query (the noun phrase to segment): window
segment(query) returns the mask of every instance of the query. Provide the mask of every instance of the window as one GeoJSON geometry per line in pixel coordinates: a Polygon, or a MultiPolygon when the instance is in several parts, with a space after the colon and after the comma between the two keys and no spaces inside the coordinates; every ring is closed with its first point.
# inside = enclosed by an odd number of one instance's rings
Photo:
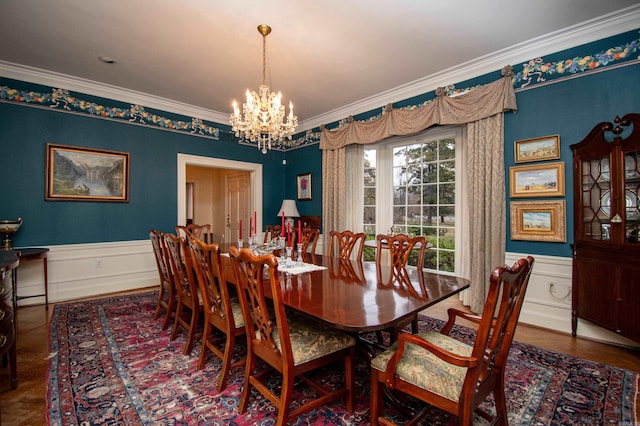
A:
{"type": "MultiPolygon", "coordinates": [[[[397,138],[364,148],[363,186],[364,196],[362,224],[368,239],[375,239],[375,234],[392,232],[413,235],[423,235],[434,247],[426,250],[424,268],[441,272],[456,273],[456,176],[457,164],[460,160],[457,150],[461,138],[459,129],[437,129],[407,138],[397,138]]],[[[374,255],[372,251],[365,252],[366,260],[372,260],[374,255]]],[[[415,265],[417,254],[415,258],[411,264],[415,265]]]]}

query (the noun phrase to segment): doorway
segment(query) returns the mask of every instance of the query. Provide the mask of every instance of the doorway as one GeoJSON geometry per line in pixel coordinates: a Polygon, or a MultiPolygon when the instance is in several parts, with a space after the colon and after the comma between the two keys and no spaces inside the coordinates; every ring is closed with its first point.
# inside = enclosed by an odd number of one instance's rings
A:
{"type": "MultiPolygon", "coordinates": [[[[243,219],[244,234],[245,240],[248,235],[248,218],[252,216],[252,212],[256,212],[257,225],[256,229],[261,231],[262,189],[262,164],[250,163],[184,154],[178,154],[178,181],[177,196],[178,200],[177,224],[186,224],[188,219],[187,208],[187,175],[187,168],[193,166],[193,169],[212,169],[222,177],[224,184],[220,194],[224,199],[224,212],[215,212],[215,219],[207,219],[212,225],[224,223],[224,225],[215,225],[219,228],[224,227],[224,242],[238,241],[239,219],[243,219]],[[236,171],[246,173],[232,173],[236,171]]],[[[198,211],[196,206],[193,211],[198,211]]],[[[200,220],[196,217],[196,221],[200,220]]]]}

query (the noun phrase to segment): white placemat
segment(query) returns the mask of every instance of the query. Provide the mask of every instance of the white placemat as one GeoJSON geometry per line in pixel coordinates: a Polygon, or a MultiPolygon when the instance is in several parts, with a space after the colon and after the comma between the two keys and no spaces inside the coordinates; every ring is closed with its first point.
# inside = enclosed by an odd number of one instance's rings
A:
{"type": "Polygon", "coordinates": [[[292,268],[285,268],[279,265],[279,271],[289,274],[296,275],[304,273],[309,272],[326,269],[327,267],[313,264],[305,263],[301,266],[297,266],[297,265],[292,268]]]}

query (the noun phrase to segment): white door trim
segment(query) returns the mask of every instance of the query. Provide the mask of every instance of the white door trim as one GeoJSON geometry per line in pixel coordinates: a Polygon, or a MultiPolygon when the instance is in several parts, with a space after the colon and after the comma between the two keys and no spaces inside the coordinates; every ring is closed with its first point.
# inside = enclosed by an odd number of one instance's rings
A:
{"type": "Polygon", "coordinates": [[[177,220],[176,224],[186,225],[186,165],[216,168],[250,171],[251,197],[251,202],[250,211],[256,211],[257,219],[258,223],[256,229],[262,229],[262,164],[244,162],[207,157],[178,153],[177,158],[177,220]]]}

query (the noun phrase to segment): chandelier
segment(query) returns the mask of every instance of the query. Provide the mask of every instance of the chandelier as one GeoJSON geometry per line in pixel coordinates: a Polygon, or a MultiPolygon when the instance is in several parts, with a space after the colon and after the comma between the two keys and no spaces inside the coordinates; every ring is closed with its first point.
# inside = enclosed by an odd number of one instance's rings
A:
{"type": "Polygon", "coordinates": [[[263,24],[256,28],[263,38],[263,54],[262,83],[259,88],[259,93],[247,89],[246,96],[246,102],[242,105],[242,116],[237,103],[233,101],[234,112],[230,116],[231,125],[236,137],[258,144],[258,148],[265,154],[276,144],[281,144],[285,138],[290,139],[298,123],[297,117],[293,115],[293,104],[289,102],[289,113],[285,123],[285,108],[281,103],[282,93],[271,93],[269,88],[266,84],[266,36],[272,31],[270,26],[263,24]]]}

